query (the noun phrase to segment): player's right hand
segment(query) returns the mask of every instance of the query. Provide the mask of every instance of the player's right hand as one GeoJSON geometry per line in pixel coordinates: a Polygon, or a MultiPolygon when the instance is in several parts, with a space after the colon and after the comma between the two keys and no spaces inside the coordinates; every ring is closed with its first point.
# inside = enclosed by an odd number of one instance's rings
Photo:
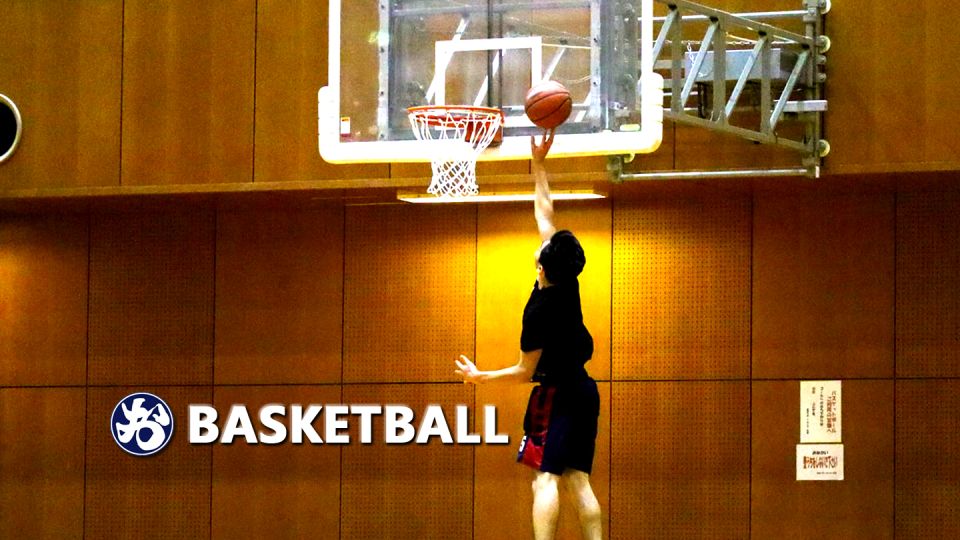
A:
{"type": "Polygon", "coordinates": [[[463,378],[464,383],[470,383],[477,384],[479,376],[479,371],[474,363],[469,358],[464,355],[460,355],[460,360],[454,360],[459,369],[455,370],[455,373],[463,378]]]}
{"type": "Polygon", "coordinates": [[[538,145],[536,141],[536,136],[531,136],[531,150],[533,162],[542,163],[549,152],[554,139],[555,129],[546,130],[545,128],[541,137],[541,141],[538,145]]]}

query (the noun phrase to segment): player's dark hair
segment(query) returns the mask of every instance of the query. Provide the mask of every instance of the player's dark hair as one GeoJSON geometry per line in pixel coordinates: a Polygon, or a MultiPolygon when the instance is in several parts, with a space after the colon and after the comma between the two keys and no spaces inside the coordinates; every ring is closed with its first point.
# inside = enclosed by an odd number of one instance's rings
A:
{"type": "Polygon", "coordinates": [[[545,276],[550,283],[559,284],[573,280],[581,273],[586,263],[585,254],[579,242],[572,232],[568,230],[562,230],[556,232],[540,252],[539,261],[544,270],[545,276]]]}

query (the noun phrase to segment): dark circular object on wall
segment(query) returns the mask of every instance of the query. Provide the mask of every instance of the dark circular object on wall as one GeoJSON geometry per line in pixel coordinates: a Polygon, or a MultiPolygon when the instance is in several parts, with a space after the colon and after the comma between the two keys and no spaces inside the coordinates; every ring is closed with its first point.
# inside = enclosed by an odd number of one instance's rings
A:
{"type": "Polygon", "coordinates": [[[0,163],[4,162],[13,154],[17,147],[21,137],[22,129],[22,120],[18,109],[14,102],[4,95],[0,93],[0,163]]]}

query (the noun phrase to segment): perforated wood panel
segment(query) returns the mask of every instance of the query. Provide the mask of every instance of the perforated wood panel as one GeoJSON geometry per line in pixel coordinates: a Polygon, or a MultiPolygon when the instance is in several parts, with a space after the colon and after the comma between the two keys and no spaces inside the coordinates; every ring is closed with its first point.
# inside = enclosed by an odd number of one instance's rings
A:
{"type": "Polygon", "coordinates": [[[960,212],[960,192],[908,192],[897,194],[897,271],[896,294],[897,324],[897,375],[906,377],[917,376],[960,376],[960,270],[960,221],[957,217],[960,212]]]}
{"type": "MultiPolygon", "coordinates": [[[[213,448],[212,539],[256,538],[288,538],[307,537],[321,539],[339,539],[340,446],[293,444],[288,440],[280,445],[249,445],[240,437],[231,445],[215,444],[213,448]]],[[[270,403],[311,405],[340,404],[340,387],[324,386],[216,387],[214,401],[224,420],[231,405],[242,404],[246,406],[256,429],[260,430],[257,416],[261,407],[270,403]]],[[[314,424],[323,438],[323,414],[314,424]]]]}
{"type": "Polygon", "coordinates": [[[751,538],[861,538],[880,539],[893,537],[893,498],[894,480],[893,457],[893,400],[894,384],[892,380],[844,380],[842,384],[842,440],[844,448],[844,481],[796,481],[796,446],[800,441],[800,402],[799,381],[758,381],[753,383],[752,406],[752,479],[751,538]]]}
{"type": "MultiPolygon", "coordinates": [[[[649,154],[645,154],[639,159],[634,159],[628,163],[623,163],[623,168],[624,172],[659,171],[675,169],[676,126],[672,122],[666,121],[663,127],[663,140],[659,148],[654,152],[649,154]]],[[[666,6],[662,6],[664,9],[664,13],[659,13],[661,6],[655,2],[654,6],[655,12],[655,16],[665,16],[667,13],[666,6]]]]}
{"type": "MultiPolygon", "coordinates": [[[[666,133],[675,125],[676,141],[674,146],[676,169],[685,170],[761,169],[766,168],[799,167],[799,155],[796,151],[784,149],[773,145],[760,145],[753,142],[730,134],[711,131],[698,126],[690,126],[666,121],[664,127],[666,133]]],[[[736,113],[729,118],[732,125],[756,131],[760,130],[760,118],[758,114],[748,113],[736,113]]],[[[777,129],[778,135],[787,139],[799,141],[803,139],[803,127],[785,120],[777,129]]],[[[706,26],[702,25],[696,35],[691,34],[689,38],[699,40],[703,38],[706,26]]],[[[748,98],[741,98],[740,105],[748,104],[748,98]]],[[[664,51],[662,58],[669,59],[669,51],[664,51]]],[[[669,89],[671,83],[668,77],[665,83],[669,89]]],[[[688,105],[697,102],[693,97],[688,105]]],[[[758,8],[751,7],[746,11],[753,11],[758,8]]],[[[713,8],[717,4],[708,4],[713,8]]],[[[749,33],[745,28],[742,32],[749,33]]]]}
{"type": "Polygon", "coordinates": [[[210,535],[211,468],[211,447],[206,445],[189,445],[187,408],[189,403],[210,403],[212,399],[210,387],[137,387],[89,388],[87,406],[85,522],[84,537],[90,539],[130,538],[148,536],[161,539],[206,538],[210,535]],[[172,409],[174,424],[174,436],[164,449],[148,458],[138,458],[124,452],[113,439],[110,429],[110,416],[119,400],[136,391],[146,391],[161,397],[172,409]]]}
{"type": "Polygon", "coordinates": [[[87,239],[87,219],[83,216],[20,217],[6,216],[0,219],[0,337],[0,385],[82,384],[86,382],[87,239]]]}
{"type": "MultiPolygon", "coordinates": [[[[468,445],[444,445],[434,438],[428,445],[384,445],[382,419],[374,424],[373,445],[350,444],[342,449],[342,483],[341,538],[429,539],[469,538],[473,529],[473,488],[474,448],[468,445]]],[[[474,401],[471,388],[461,384],[404,384],[400,385],[349,385],[344,387],[344,402],[352,404],[400,404],[410,407],[417,416],[417,423],[427,404],[437,404],[453,416],[457,403],[472,406],[474,401]]],[[[454,430],[455,418],[448,418],[449,427],[454,430]]]]}
{"type": "Polygon", "coordinates": [[[611,538],[745,538],[749,535],[750,431],[748,382],[688,382],[613,383],[611,423],[611,538]]]}
{"type": "Polygon", "coordinates": [[[24,129],[18,149],[0,168],[0,190],[115,185],[119,184],[121,61],[123,0],[77,2],[69,0],[3,2],[3,14],[0,18],[0,30],[4,43],[0,51],[0,92],[13,100],[22,114],[24,129]]]}
{"type": "Polygon", "coordinates": [[[960,433],[957,429],[957,419],[960,414],[960,380],[917,380],[913,381],[897,381],[896,424],[896,537],[901,538],[960,538],[960,510],[955,503],[960,497],[960,466],[956,450],[960,442],[960,433]]]}
{"type": "Polygon", "coordinates": [[[77,538],[83,535],[84,436],[85,392],[83,388],[50,388],[22,389],[0,388],[0,538],[22,538],[26,536],[37,538],[77,538]]]}
{"type": "Polygon", "coordinates": [[[821,190],[811,190],[799,183],[793,185],[795,192],[758,191],[755,202],[753,285],[753,373],[755,377],[824,378],[859,377],[889,377],[893,374],[894,294],[894,206],[892,193],[855,194],[847,195],[821,190]]]}
{"type": "MultiPolygon", "coordinates": [[[[522,312],[536,279],[534,254],[541,244],[530,204],[479,206],[478,227],[476,296],[477,300],[477,359],[482,369],[493,369],[512,365],[518,361],[522,312]]],[[[608,379],[610,375],[610,289],[611,211],[608,201],[585,203],[558,202],[555,207],[557,228],[573,230],[584,248],[587,263],[579,279],[584,321],[593,337],[595,348],[593,358],[585,366],[596,379],[608,379]]]]}
{"type": "Polygon", "coordinates": [[[749,372],[750,306],[750,199],[737,193],[700,196],[644,198],[615,203],[614,211],[612,356],[614,379],[729,378],[747,376],[749,372]]]}
{"type": "MultiPolygon", "coordinates": [[[[510,435],[510,444],[477,446],[476,451],[474,540],[497,540],[507,538],[532,538],[532,494],[531,485],[535,472],[527,466],[516,463],[517,450],[523,434],[523,419],[527,401],[532,385],[480,385],[476,392],[478,409],[489,403],[496,406],[500,431],[510,435]]],[[[591,478],[591,484],[602,508],[604,538],[610,537],[608,526],[610,514],[610,383],[598,383],[601,400],[597,443],[591,478]]],[[[581,538],[580,526],[574,501],[561,483],[561,506],[556,538],[561,540],[581,538]]]]}
{"type": "Polygon", "coordinates": [[[117,214],[96,214],[91,217],[89,335],[89,382],[95,384],[143,384],[210,383],[212,378],[213,319],[214,315],[214,217],[212,212],[200,209],[188,211],[117,214]]]}
{"type": "Polygon", "coordinates": [[[216,2],[194,2],[187,0],[173,0],[166,2],[133,2],[124,5],[123,32],[122,184],[127,185],[194,184],[225,182],[251,182],[253,172],[254,61],[256,22],[256,0],[227,0],[216,2]]]}
{"type": "MultiPolygon", "coordinates": [[[[257,21],[256,34],[256,85],[255,182],[267,182],[329,178],[385,178],[389,176],[389,165],[330,165],[319,159],[317,145],[317,90],[326,84],[328,8],[308,0],[259,0],[256,6],[257,21]]],[[[349,68],[351,58],[355,60],[357,51],[350,51],[344,58],[344,77],[371,70],[349,68]]],[[[369,64],[360,63],[354,65],[375,65],[378,60],[374,54],[369,64]]],[[[375,102],[369,111],[375,115],[375,102]]]]}
{"type": "Polygon", "coordinates": [[[461,353],[470,354],[474,348],[476,265],[476,208],[471,206],[424,207],[410,205],[347,207],[346,224],[344,314],[344,382],[454,381],[453,362],[461,353]]]}
{"type": "Polygon", "coordinates": [[[497,407],[498,423],[502,432],[510,435],[510,444],[503,446],[486,445],[477,448],[474,487],[474,509],[475,515],[473,533],[475,540],[494,540],[511,537],[532,538],[531,512],[532,508],[532,498],[531,483],[534,473],[527,467],[516,463],[517,450],[523,435],[523,418],[528,397],[533,384],[527,385],[482,385],[476,387],[476,402],[480,408],[486,403],[497,407]]]}
{"type": "Polygon", "coordinates": [[[938,98],[959,80],[949,56],[960,51],[960,44],[955,38],[938,44],[928,36],[954,34],[953,22],[960,13],[960,4],[929,1],[913,3],[911,17],[915,22],[896,32],[888,32],[890,21],[902,16],[901,6],[894,3],[871,3],[867,10],[859,2],[835,4],[828,16],[828,32],[833,43],[860,43],[863,47],[833,48],[829,51],[829,73],[856,69],[857,77],[848,79],[831,78],[827,85],[830,101],[828,132],[832,150],[828,166],[832,172],[896,171],[941,169],[956,170],[959,154],[954,127],[940,119],[957,117],[960,112],[960,103],[950,100],[944,103],[938,98]],[[912,49],[921,60],[909,70],[902,69],[903,64],[890,59],[912,49]],[[891,108],[890,103],[911,104],[891,108]]]}
{"type": "Polygon", "coordinates": [[[321,210],[303,211],[240,211],[219,213],[217,229],[215,380],[219,383],[246,383],[339,382],[341,373],[343,254],[343,210],[339,206],[321,210]]]}

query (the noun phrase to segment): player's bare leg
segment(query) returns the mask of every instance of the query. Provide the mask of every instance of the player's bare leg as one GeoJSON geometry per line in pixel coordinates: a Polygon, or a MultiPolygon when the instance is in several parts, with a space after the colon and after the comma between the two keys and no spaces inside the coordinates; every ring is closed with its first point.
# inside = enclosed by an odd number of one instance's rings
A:
{"type": "Polygon", "coordinates": [[[535,540],[553,540],[559,511],[559,484],[560,476],[555,474],[543,472],[537,472],[533,484],[533,526],[535,540]]]}
{"type": "Polygon", "coordinates": [[[602,536],[602,515],[600,506],[589,482],[589,475],[582,471],[567,469],[563,475],[563,483],[575,502],[579,517],[584,540],[600,540],[602,536]]]}

